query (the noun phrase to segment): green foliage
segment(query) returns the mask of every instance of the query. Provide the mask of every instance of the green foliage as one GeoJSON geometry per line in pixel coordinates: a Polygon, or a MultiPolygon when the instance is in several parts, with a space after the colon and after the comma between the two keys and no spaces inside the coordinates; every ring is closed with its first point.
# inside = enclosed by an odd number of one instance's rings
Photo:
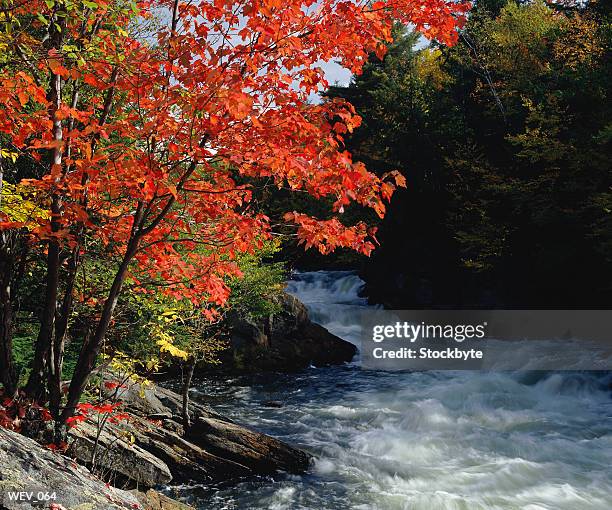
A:
{"type": "Polygon", "coordinates": [[[504,302],[554,306],[612,302],[610,280],[599,275],[611,273],[612,222],[610,218],[611,158],[609,77],[612,73],[610,58],[611,14],[594,1],[581,8],[557,8],[540,0],[532,2],[481,0],[474,9],[457,45],[452,48],[433,46],[418,48],[414,34],[402,33],[382,62],[373,59],[364,72],[347,88],[333,87],[329,95],[349,98],[364,118],[363,126],[347,142],[349,148],[372,168],[381,173],[398,167],[405,174],[409,188],[396,196],[379,236],[382,245],[371,266],[374,276],[403,281],[398,284],[405,294],[415,296],[420,281],[427,280],[439,304],[480,298],[451,290],[488,287],[504,302]]]}
{"type": "MultiPolygon", "coordinates": [[[[116,313],[103,347],[100,363],[112,363],[111,368],[115,373],[146,374],[154,373],[167,365],[193,358],[199,362],[219,364],[219,356],[227,347],[225,340],[228,328],[226,314],[230,310],[242,316],[257,319],[278,311],[279,307],[276,296],[283,289],[286,276],[283,264],[269,261],[279,250],[278,243],[268,242],[255,254],[243,256],[237,261],[244,278],[236,278],[228,282],[232,292],[228,306],[212,319],[187,301],[173,298],[159,292],[153,281],[148,284],[148,292],[143,292],[143,282],[136,283],[134,278],[128,280],[117,306],[116,313]]],[[[112,262],[103,258],[88,257],[80,266],[74,291],[75,305],[70,320],[64,362],[63,377],[68,380],[73,374],[83,340],[92,334],[91,326],[95,323],[97,304],[112,282],[112,262]]],[[[39,327],[37,316],[42,305],[44,260],[32,257],[21,281],[13,344],[16,368],[23,384],[28,377],[39,327]]],[[[94,378],[90,386],[94,389],[100,381],[94,378]]]]}
{"type": "MultiPolygon", "coordinates": [[[[215,316],[209,317],[186,300],[181,300],[153,291],[149,293],[130,291],[124,292],[118,304],[115,322],[108,338],[108,352],[118,350],[137,360],[165,363],[172,363],[192,357],[209,364],[218,364],[219,354],[227,347],[224,339],[227,332],[226,313],[230,310],[238,315],[255,319],[274,313],[279,306],[274,298],[283,288],[285,275],[283,264],[270,262],[269,258],[278,251],[278,244],[270,242],[253,255],[242,255],[237,262],[244,276],[229,281],[231,294],[228,306],[215,316]]],[[[97,279],[102,278],[98,267],[97,279]]]]}
{"type": "MultiPolygon", "coordinates": [[[[32,360],[38,331],[38,324],[33,321],[27,314],[22,314],[17,318],[20,319],[13,338],[13,351],[17,374],[19,375],[20,382],[25,384],[30,370],[30,364],[32,360]]],[[[72,376],[78,358],[80,347],[80,342],[69,342],[66,347],[64,359],[64,376],[67,380],[72,376]]]]}
{"type": "Polygon", "coordinates": [[[286,272],[283,263],[269,261],[279,250],[279,244],[270,242],[265,245],[263,249],[252,255],[247,254],[240,257],[239,265],[243,273],[242,278],[235,278],[230,283],[232,293],[230,299],[230,307],[240,315],[254,319],[261,318],[277,312],[281,309],[277,301],[273,299],[284,287],[284,282],[286,278],[286,272]]]}
{"type": "Polygon", "coordinates": [[[16,367],[17,372],[22,380],[26,380],[29,365],[33,357],[34,345],[36,339],[35,332],[31,332],[31,335],[23,336],[25,332],[21,331],[20,334],[15,335],[13,339],[13,350],[16,367]]]}

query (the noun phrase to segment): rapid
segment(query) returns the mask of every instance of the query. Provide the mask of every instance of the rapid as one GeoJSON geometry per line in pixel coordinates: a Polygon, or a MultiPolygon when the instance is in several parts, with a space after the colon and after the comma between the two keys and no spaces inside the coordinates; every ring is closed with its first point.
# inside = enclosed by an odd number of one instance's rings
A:
{"type": "MultiPolygon", "coordinates": [[[[610,374],[575,372],[386,372],[361,370],[358,359],[345,366],[308,369],[298,374],[277,374],[201,380],[193,394],[232,418],[311,452],[317,457],[310,472],[302,476],[283,474],[244,480],[237,484],[179,486],[174,489],[200,509],[410,510],[509,509],[542,510],[612,510],[612,406],[610,374]],[[266,407],[266,401],[281,401],[282,407],[266,407]]],[[[332,333],[357,344],[359,337],[359,312],[369,304],[358,293],[364,284],[355,273],[336,271],[296,273],[286,289],[307,305],[312,320],[328,328],[332,333]]]]}

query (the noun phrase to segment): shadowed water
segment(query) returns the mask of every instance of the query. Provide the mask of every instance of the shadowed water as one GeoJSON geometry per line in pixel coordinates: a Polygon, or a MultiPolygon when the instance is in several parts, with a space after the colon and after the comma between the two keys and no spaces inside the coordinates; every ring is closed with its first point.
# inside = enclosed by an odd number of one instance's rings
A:
{"type": "MultiPolygon", "coordinates": [[[[331,509],[434,509],[610,510],[612,506],[612,400],[610,394],[610,374],[601,373],[405,372],[386,373],[360,370],[357,362],[347,366],[307,370],[297,375],[263,375],[221,380],[213,378],[201,381],[192,394],[240,422],[309,450],[318,457],[310,473],[303,476],[281,475],[244,480],[237,484],[177,487],[175,491],[201,509],[331,509]],[[282,408],[268,408],[263,404],[271,399],[283,402],[282,408]]],[[[308,305],[312,318],[340,337],[356,343],[359,331],[356,313],[368,303],[357,295],[363,283],[355,274],[344,272],[297,273],[287,289],[308,305]]]]}

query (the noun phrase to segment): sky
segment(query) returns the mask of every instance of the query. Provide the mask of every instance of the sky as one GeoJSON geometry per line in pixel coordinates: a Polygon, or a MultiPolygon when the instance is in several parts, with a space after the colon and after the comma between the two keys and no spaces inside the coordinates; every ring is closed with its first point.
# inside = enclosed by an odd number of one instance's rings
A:
{"type": "MultiPolygon", "coordinates": [[[[323,69],[326,79],[330,85],[336,85],[347,86],[351,79],[352,75],[350,71],[333,61],[329,62],[322,62],[318,65],[323,69]]],[[[309,96],[309,102],[317,104],[321,102],[321,95],[317,93],[311,93],[309,96]]]]}
{"type": "Polygon", "coordinates": [[[321,66],[325,73],[326,78],[330,85],[334,85],[336,84],[345,86],[349,84],[352,75],[350,71],[344,68],[335,62],[323,62],[321,66]]]}

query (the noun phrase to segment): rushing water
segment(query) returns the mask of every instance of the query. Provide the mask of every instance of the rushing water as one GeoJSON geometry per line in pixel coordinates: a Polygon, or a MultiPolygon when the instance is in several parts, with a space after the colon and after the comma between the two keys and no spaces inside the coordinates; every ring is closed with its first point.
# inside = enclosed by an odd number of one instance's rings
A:
{"type": "MultiPolygon", "coordinates": [[[[232,485],[180,487],[178,491],[200,509],[310,509],[314,510],[371,509],[506,509],[549,510],[612,509],[612,404],[609,374],[561,373],[444,372],[394,373],[364,371],[355,363],[346,366],[307,370],[297,375],[263,375],[222,381],[204,380],[193,395],[214,404],[215,408],[244,423],[315,453],[317,459],[311,471],[304,476],[283,475],[250,479],[232,485]],[[282,401],[282,408],[269,408],[263,404],[270,400],[282,401]]],[[[358,337],[357,311],[368,303],[357,295],[362,283],[355,274],[344,272],[298,273],[287,289],[307,304],[313,319],[344,339],[355,342],[358,337]]]]}

